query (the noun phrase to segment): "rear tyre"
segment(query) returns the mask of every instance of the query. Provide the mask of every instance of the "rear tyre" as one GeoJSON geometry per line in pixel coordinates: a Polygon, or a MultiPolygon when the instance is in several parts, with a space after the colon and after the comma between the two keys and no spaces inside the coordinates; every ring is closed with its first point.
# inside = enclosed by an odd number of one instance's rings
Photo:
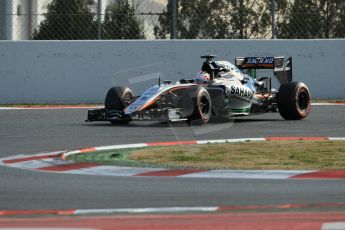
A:
{"type": "Polygon", "coordinates": [[[293,82],[287,83],[281,85],[278,92],[277,97],[277,104],[279,112],[282,117],[287,120],[299,120],[303,119],[308,116],[311,109],[311,99],[310,92],[308,88],[304,83],[300,82],[293,82]]]}
{"type": "Polygon", "coordinates": [[[185,111],[189,111],[190,116],[189,114],[187,117],[187,121],[189,124],[196,125],[200,125],[204,124],[208,122],[211,116],[212,108],[212,104],[210,96],[208,92],[204,87],[198,86],[199,87],[194,87],[186,89],[184,93],[182,98],[183,106],[182,106],[185,111]]]}
{"type": "MultiPolygon", "coordinates": [[[[106,96],[105,101],[105,109],[108,110],[124,110],[129,104],[129,100],[133,98],[134,96],[132,91],[127,87],[113,87],[111,88],[110,88],[106,96]]],[[[131,121],[129,120],[115,120],[110,122],[113,124],[127,124],[131,121]]]]}

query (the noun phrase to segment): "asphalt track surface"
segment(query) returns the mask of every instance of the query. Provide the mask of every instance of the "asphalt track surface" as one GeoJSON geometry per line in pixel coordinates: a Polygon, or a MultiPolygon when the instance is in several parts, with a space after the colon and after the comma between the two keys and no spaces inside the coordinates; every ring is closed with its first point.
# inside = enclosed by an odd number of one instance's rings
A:
{"type": "MultiPolygon", "coordinates": [[[[23,209],[84,209],[168,207],[180,206],[184,207],[224,205],[249,205],[335,203],[345,201],[345,180],[279,180],[221,179],[157,178],[124,178],[100,176],[74,175],[59,174],[22,170],[0,166],[0,209],[14,210],[23,209]]],[[[28,154],[60,150],[70,150],[97,146],[118,144],[182,140],[282,136],[324,136],[341,137],[345,136],[345,105],[338,106],[314,106],[310,115],[306,120],[298,121],[285,121],[277,114],[269,114],[235,119],[231,122],[218,124],[210,124],[200,127],[192,127],[182,124],[170,126],[152,122],[140,122],[122,126],[112,126],[107,123],[85,123],[86,109],[51,110],[0,110],[0,157],[22,154],[28,154]]]]}

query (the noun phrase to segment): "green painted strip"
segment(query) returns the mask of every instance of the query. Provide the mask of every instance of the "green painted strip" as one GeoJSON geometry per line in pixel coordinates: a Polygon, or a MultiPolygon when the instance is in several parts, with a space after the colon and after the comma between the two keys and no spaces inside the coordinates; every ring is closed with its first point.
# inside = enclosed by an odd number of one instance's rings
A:
{"type": "Polygon", "coordinates": [[[250,110],[250,108],[245,108],[243,109],[230,109],[230,112],[236,112],[234,113],[238,112],[236,113],[241,112],[249,112],[250,110]]]}

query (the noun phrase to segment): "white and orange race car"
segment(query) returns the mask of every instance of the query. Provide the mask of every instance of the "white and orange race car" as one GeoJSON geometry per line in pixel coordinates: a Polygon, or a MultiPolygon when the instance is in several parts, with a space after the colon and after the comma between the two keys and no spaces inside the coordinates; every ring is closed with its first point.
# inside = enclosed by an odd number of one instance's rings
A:
{"type": "Polygon", "coordinates": [[[165,122],[184,121],[191,123],[202,124],[206,123],[211,119],[226,120],[231,117],[259,114],[270,112],[279,112],[284,119],[291,120],[299,120],[307,117],[311,108],[311,96],[308,88],[303,82],[292,82],[292,58],[284,59],[284,57],[239,57],[235,59],[235,64],[225,61],[212,61],[217,56],[211,55],[207,55],[200,57],[206,59],[202,66],[202,70],[190,79],[182,79],[174,84],[170,81],[159,82],[145,91],[139,96],[135,96],[130,88],[119,86],[110,88],[106,96],[104,109],[89,109],[87,122],[96,121],[109,121],[113,124],[126,124],[133,120],[156,120],[165,122]],[[256,69],[272,69],[280,84],[279,91],[271,88],[271,77],[257,78],[256,69]]]}

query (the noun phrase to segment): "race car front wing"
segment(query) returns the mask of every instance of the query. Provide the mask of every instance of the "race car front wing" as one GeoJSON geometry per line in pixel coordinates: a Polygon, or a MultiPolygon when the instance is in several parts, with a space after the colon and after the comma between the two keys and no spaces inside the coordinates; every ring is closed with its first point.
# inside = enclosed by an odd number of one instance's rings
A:
{"type": "Polygon", "coordinates": [[[171,121],[171,122],[178,121],[184,121],[188,118],[184,118],[182,112],[181,114],[181,109],[177,108],[166,108],[160,109],[156,108],[152,109],[145,110],[138,112],[129,115],[124,113],[123,111],[107,109],[89,109],[87,118],[86,122],[99,121],[112,121],[129,120],[133,121],[138,120],[142,121],[145,120],[150,120],[166,122],[171,121]]]}

